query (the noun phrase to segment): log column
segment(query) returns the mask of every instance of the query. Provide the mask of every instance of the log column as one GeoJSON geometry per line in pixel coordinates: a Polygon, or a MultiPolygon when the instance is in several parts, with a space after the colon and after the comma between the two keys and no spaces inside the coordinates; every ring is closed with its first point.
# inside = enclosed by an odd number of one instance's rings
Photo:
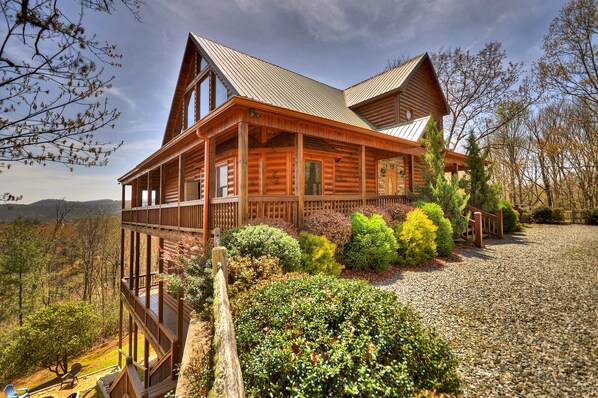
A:
{"type": "MultiPolygon", "coordinates": [[[[163,323],[163,311],[164,299],[163,301],[164,293],[164,283],[161,277],[158,283],[158,319],[159,323],[163,323]]],[[[164,261],[161,255],[158,260],[158,270],[159,274],[164,274],[164,261]]],[[[164,239],[159,237],[159,244],[160,248],[164,248],[164,239]]]]}
{"type": "Polygon", "coordinates": [[[238,125],[238,156],[237,165],[239,181],[238,182],[238,194],[239,198],[238,211],[238,222],[240,226],[247,220],[248,216],[249,203],[248,198],[248,123],[244,122],[240,122],[238,125]]]}
{"type": "Polygon", "coordinates": [[[475,224],[474,233],[474,245],[477,247],[483,247],[482,215],[481,212],[474,212],[474,220],[475,224]]]}
{"type": "Polygon", "coordinates": [[[366,204],[366,165],[365,148],[364,144],[359,147],[359,154],[360,176],[360,189],[362,204],[364,207],[366,204]]]}
{"type": "Polygon", "coordinates": [[[415,162],[414,155],[409,155],[409,189],[412,193],[414,190],[414,177],[415,169],[414,164],[415,162]]]}
{"type": "Polygon", "coordinates": [[[295,149],[295,170],[296,182],[295,189],[297,198],[298,196],[297,215],[297,225],[300,230],[303,228],[304,212],[304,203],[305,181],[305,171],[304,148],[304,138],[302,133],[298,133],[296,136],[295,149]]]}
{"type": "Polygon", "coordinates": [[[210,198],[214,191],[214,181],[215,167],[214,163],[215,155],[215,138],[206,138],[204,144],[204,200],[203,219],[204,227],[203,225],[204,244],[210,239],[210,220],[209,216],[210,212],[210,198]]]}

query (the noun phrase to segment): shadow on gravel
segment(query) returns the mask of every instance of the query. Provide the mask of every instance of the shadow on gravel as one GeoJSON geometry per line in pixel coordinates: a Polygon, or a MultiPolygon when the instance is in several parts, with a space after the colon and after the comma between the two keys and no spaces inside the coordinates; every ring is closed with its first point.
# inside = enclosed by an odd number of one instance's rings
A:
{"type": "Polygon", "coordinates": [[[460,263],[464,261],[460,253],[454,253],[447,257],[441,257],[430,260],[416,266],[393,266],[387,271],[383,273],[373,275],[373,277],[365,277],[361,276],[361,278],[366,279],[371,283],[375,283],[376,285],[383,286],[391,285],[396,282],[404,278],[404,274],[408,272],[423,273],[430,273],[443,270],[445,268],[450,264],[460,263]]]}

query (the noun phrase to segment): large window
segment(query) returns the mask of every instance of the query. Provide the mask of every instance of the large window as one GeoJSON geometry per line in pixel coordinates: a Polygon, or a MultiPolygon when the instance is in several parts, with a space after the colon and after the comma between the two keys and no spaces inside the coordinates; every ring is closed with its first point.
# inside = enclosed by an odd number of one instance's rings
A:
{"type": "Polygon", "coordinates": [[[322,191],[322,163],[317,161],[305,161],[305,195],[321,195],[322,191]]]}
{"type": "Polygon", "coordinates": [[[228,96],[227,90],[223,84],[217,76],[215,79],[215,101],[214,108],[218,107],[227,100],[228,96]]]}
{"type": "Polygon", "coordinates": [[[228,186],[228,167],[225,163],[225,165],[217,166],[216,169],[217,180],[216,189],[216,197],[223,198],[227,196],[228,186]]]}
{"type": "Polygon", "coordinates": [[[200,84],[200,106],[199,119],[201,119],[207,115],[210,111],[209,90],[209,77],[206,77],[200,84]]]}
{"type": "Polygon", "coordinates": [[[188,96],[187,97],[186,119],[186,127],[190,127],[196,121],[195,116],[195,90],[192,90],[188,96]]]}

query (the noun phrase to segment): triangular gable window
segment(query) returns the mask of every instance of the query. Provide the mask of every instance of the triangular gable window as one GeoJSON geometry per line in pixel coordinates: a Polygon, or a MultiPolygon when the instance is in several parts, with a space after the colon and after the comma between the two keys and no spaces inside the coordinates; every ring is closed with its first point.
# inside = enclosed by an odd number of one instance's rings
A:
{"type": "Polygon", "coordinates": [[[207,116],[210,112],[222,105],[228,98],[229,92],[220,79],[200,53],[196,53],[193,62],[184,95],[185,101],[177,123],[176,133],[178,134],[190,127],[196,122],[207,116]]]}

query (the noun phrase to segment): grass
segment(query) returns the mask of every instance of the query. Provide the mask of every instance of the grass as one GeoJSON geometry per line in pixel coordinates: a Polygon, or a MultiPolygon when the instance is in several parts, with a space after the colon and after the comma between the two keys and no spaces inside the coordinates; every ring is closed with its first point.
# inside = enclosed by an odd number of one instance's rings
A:
{"type": "MultiPolygon", "coordinates": [[[[81,375],[85,375],[109,367],[114,366],[118,364],[118,337],[114,337],[94,347],[82,356],[74,358],[69,361],[69,367],[77,361],[83,365],[81,375]]],[[[18,387],[27,387],[32,392],[60,383],[60,379],[55,374],[44,368],[36,371],[30,375],[14,380],[13,384],[18,387]]],[[[138,358],[141,360],[144,356],[144,347],[142,335],[140,333],[138,347],[138,358]]],[[[123,351],[128,352],[128,338],[123,338],[123,351]]],[[[150,358],[154,353],[150,346],[150,358]]]]}

